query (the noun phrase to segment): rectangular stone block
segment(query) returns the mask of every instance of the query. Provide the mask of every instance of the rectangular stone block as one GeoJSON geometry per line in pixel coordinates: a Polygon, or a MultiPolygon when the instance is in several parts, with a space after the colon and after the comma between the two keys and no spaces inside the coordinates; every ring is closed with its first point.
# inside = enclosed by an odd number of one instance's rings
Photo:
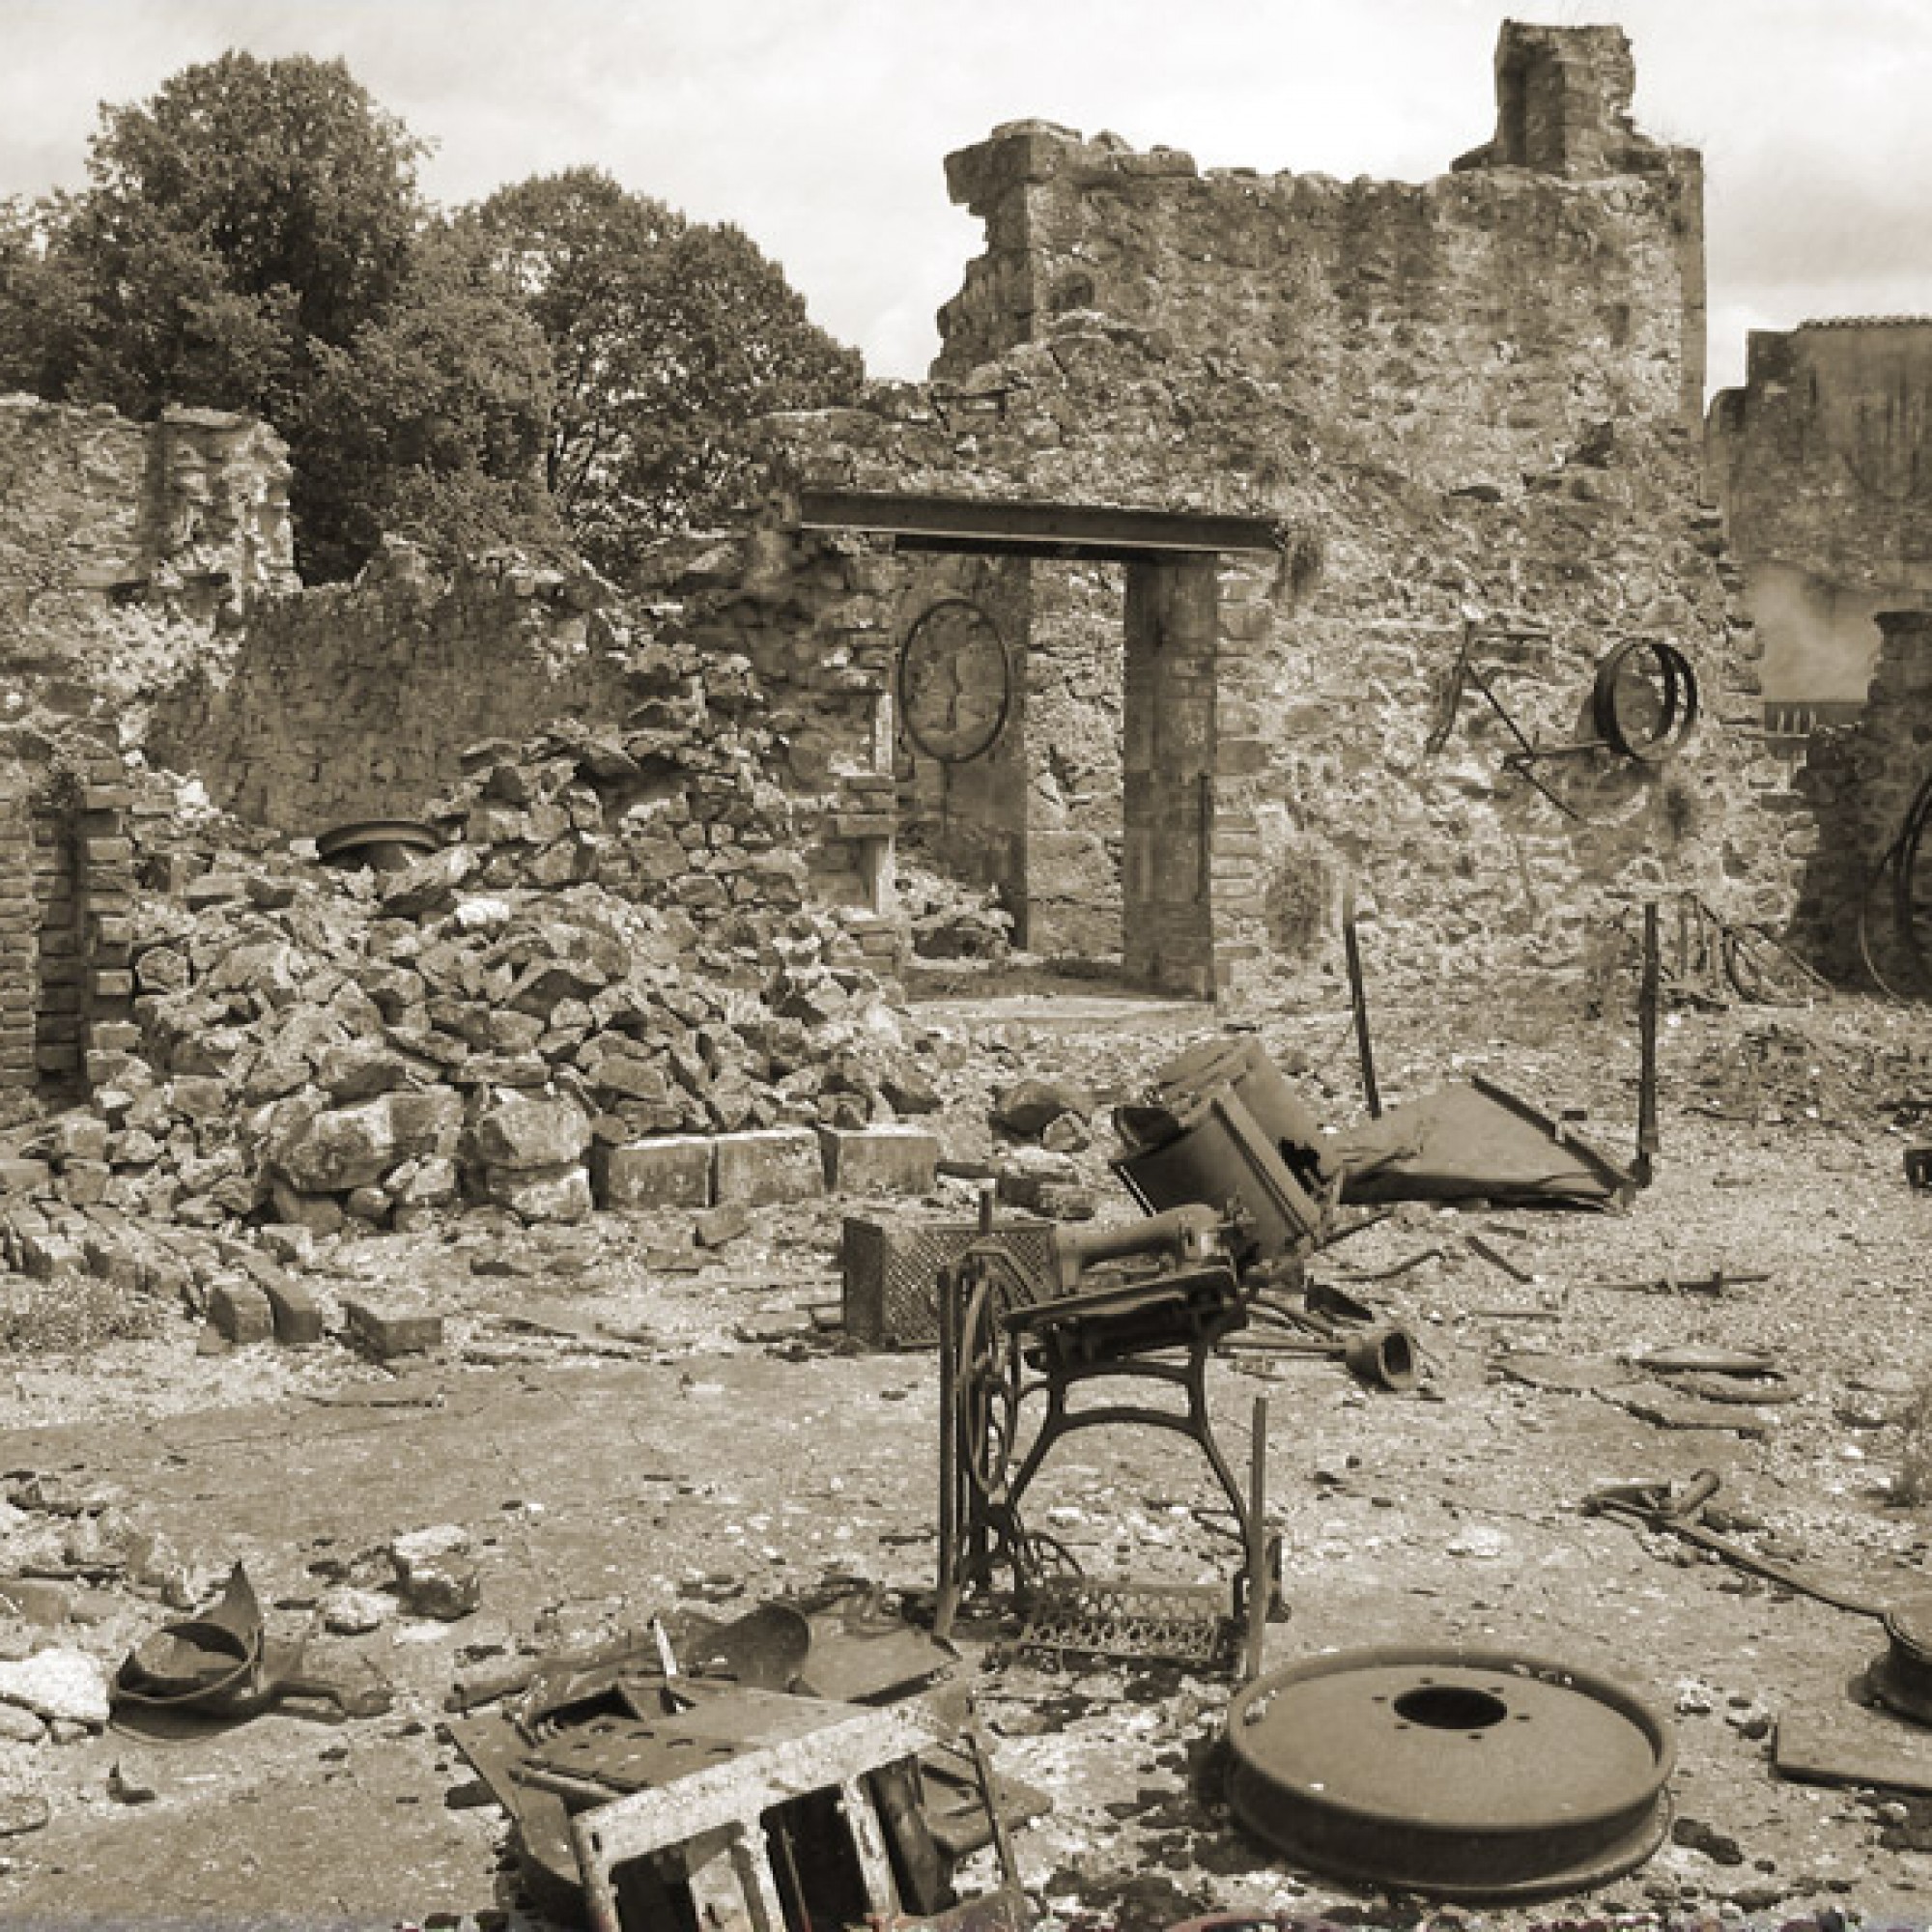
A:
{"type": "Polygon", "coordinates": [[[344,1298],[344,1312],[353,1337],[380,1359],[385,1360],[401,1354],[433,1351],[443,1344],[443,1317],[422,1309],[377,1302],[361,1298],[344,1298]]]}
{"type": "Polygon", "coordinates": [[[613,1211],[636,1212],[668,1209],[708,1208],[712,1204],[714,1142],[707,1136],[678,1135],[641,1139],[615,1146],[593,1146],[591,1168],[597,1207],[613,1211]]]}
{"type": "Polygon", "coordinates": [[[824,1194],[824,1166],[815,1130],[808,1128],[776,1128],[723,1135],[716,1137],[713,1198],[720,1205],[737,1202],[749,1206],[804,1200],[824,1194]]]}
{"type": "Polygon", "coordinates": [[[0,1198],[33,1195],[50,1180],[51,1171],[49,1163],[39,1159],[17,1157],[0,1159],[0,1198]]]}
{"type": "Polygon", "coordinates": [[[230,1279],[215,1282],[211,1289],[208,1312],[210,1321],[224,1338],[240,1347],[271,1339],[274,1331],[272,1309],[267,1296],[254,1282],[230,1279]]]}
{"type": "Polygon", "coordinates": [[[241,1264],[268,1301],[271,1311],[274,1339],[283,1346],[296,1347],[315,1346],[325,1340],[326,1326],[322,1306],[309,1287],[262,1255],[245,1254],[241,1264]]]}
{"type": "Polygon", "coordinates": [[[855,1195],[923,1195],[934,1187],[940,1149],[936,1136],[917,1127],[894,1124],[856,1129],[819,1128],[828,1186],[835,1192],[855,1195]]]}

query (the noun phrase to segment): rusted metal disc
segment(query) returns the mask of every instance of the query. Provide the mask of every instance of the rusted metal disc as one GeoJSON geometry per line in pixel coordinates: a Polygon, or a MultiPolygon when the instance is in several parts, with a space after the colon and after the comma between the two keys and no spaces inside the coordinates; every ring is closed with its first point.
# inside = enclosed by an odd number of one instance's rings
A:
{"type": "Polygon", "coordinates": [[[346,823],[329,828],[316,837],[317,857],[324,863],[352,868],[364,865],[377,871],[400,870],[414,859],[439,848],[443,842],[434,828],[420,822],[402,820],[377,820],[346,823]]]}
{"type": "Polygon", "coordinates": [[[1865,1677],[1866,1690],[1891,1710],[1921,1724],[1932,1724],[1932,1594],[1891,1605],[1885,1614],[1884,1623],[1889,1641],[1889,1651],[1872,1664],[1865,1677]]]}
{"type": "Polygon", "coordinates": [[[1321,1656],[1259,1679],[1236,1696],[1230,1713],[1232,1807],[1243,1826],[1293,1862],[1359,1883],[1465,1900],[1524,1898],[1584,1889],[1635,1867],[1652,1854],[1667,1831],[1674,1740],[1667,1722],[1633,1692],[1592,1673],[1503,1652],[1393,1646],[1321,1656]]]}

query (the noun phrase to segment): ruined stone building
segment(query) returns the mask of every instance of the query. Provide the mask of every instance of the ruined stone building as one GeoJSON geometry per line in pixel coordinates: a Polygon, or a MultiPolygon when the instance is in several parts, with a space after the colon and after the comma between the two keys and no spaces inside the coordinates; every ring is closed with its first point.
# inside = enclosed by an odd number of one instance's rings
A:
{"type": "Polygon", "coordinates": [[[107,410],[78,411],[16,397],[0,399],[0,1090],[77,1077],[86,1045],[128,1026],[129,913],[133,886],[117,721],[139,714],[146,695],[229,646],[254,598],[295,583],[286,503],[287,469],[278,440],[257,423],[213,412],[172,410],[156,424],[133,425],[107,410]]]}
{"type": "Polygon", "coordinates": [[[1711,489],[1724,512],[1728,537],[1747,573],[1748,605],[1765,645],[1763,679],[1767,700],[1836,720],[1862,703],[1881,649],[1877,612],[1924,608],[1932,596],[1932,319],[1852,318],[1804,324],[1791,331],[1751,333],[1746,385],[1720,392],[1709,412],[1708,460],[1711,489]]]}
{"type": "Polygon", "coordinates": [[[763,500],[742,528],[664,543],[643,566],[653,593],[624,601],[589,578],[490,558],[445,582],[393,547],[354,586],[302,590],[289,573],[284,474],[272,437],[237,419],[183,413],[149,428],[18,401],[0,413],[0,566],[37,728],[7,748],[0,838],[33,853],[34,897],[0,902],[0,1003],[8,1077],[64,1068],[117,1010],[114,746],[198,778],[212,800],[286,840],[345,820],[419,816],[483,741],[526,739],[554,715],[630,736],[601,793],[480,805],[471,832],[526,849],[548,883],[588,880],[724,911],[769,892],[847,907],[858,942],[885,961],[896,945],[894,869],[906,851],[999,894],[1036,952],[1118,962],[1129,981],[1201,996],[1333,972],[1341,895],[1353,891],[1374,970],[1388,977],[1580,975],[1641,900],[1690,892],[1740,918],[1785,921],[1817,835],[1758,742],[1758,649],[1716,517],[1698,498],[1704,299],[1700,160],[1633,128],[1633,57],[1619,30],[1509,25],[1497,50],[1494,135],[1437,178],[1415,185],[1199,167],[1184,154],[1023,121],[949,159],[948,185],[985,224],[985,246],[941,316],[943,348],[927,383],[872,384],[860,407],[771,421],[763,500]],[[1669,758],[1632,758],[1605,746],[1595,684],[1621,646],[1666,646],[1694,676],[1698,724],[1669,758]],[[88,714],[100,768],[63,792],[47,716],[88,714]]]}

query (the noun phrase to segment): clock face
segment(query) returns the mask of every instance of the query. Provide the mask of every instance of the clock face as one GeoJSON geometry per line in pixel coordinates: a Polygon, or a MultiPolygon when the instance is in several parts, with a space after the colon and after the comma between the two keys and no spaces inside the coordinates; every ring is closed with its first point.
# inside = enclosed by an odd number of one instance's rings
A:
{"type": "Polygon", "coordinates": [[[898,664],[898,698],[904,729],[919,751],[946,762],[962,762],[982,755],[995,743],[1005,725],[1010,704],[1010,666],[1003,640],[989,614],[963,598],[947,598],[928,607],[913,624],[903,643],[898,664]]]}

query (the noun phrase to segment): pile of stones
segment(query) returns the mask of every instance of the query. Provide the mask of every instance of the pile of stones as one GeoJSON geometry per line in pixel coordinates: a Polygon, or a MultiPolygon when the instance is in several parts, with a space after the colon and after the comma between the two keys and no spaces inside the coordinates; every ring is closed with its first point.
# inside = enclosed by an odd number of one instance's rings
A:
{"type": "MultiPolygon", "coordinates": [[[[757,842],[777,820],[752,789],[719,783],[715,816],[690,810],[687,787],[599,821],[611,794],[650,787],[634,753],[551,731],[527,747],[480,750],[441,822],[465,835],[394,872],[334,869],[291,853],[201,850],[210,867],[139,898],[133,926],[134,1037],[89,1054],[90,1097],[14,1143],[1,1184],[6,1197],[213,1231],[262,1220],[326,1235],[349,1223],[408,1230],[472,1204],[492,1204],[532,1223],[579,1221],[598,1204],[605,1155],[648,1138],[789,1126],[861,1129],[938,1107],[936,1043],[909,1024],[895,982],[876,974],[843,918],[771,888],[794,855],[757,842]],[[707,859],[648,897],[635,882],[656,841],[707,859]],[[629,893],[596,876],[621,852],[629,893]]],[[[168,824],[142,819],[151,861],[167,849],[168,824]]]]}

